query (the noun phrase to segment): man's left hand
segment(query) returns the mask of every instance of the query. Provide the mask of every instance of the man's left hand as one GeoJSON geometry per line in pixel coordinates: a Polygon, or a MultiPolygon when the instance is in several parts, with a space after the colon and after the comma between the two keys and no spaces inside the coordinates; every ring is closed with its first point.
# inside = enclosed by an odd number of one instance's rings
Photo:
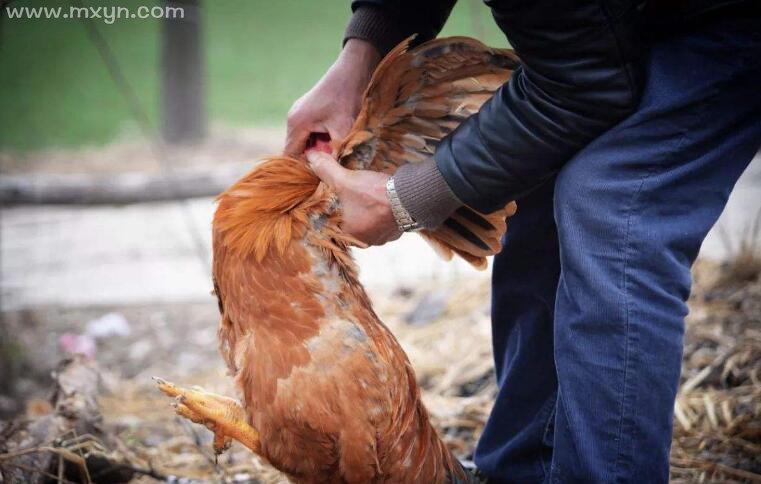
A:
{"type": "Polygon", "coordinates": [[[385,174],[364,170],[350,170],[343,167],[329,154],[316,150],[308,150],[305,155],[316,175],[336,192],[340,202],[342,217],[341,229],[349,235],[368,245],[380,245],[400,237],[402,233],[395,220],[386,191],[386,183],[389,177],[385,174]]]}

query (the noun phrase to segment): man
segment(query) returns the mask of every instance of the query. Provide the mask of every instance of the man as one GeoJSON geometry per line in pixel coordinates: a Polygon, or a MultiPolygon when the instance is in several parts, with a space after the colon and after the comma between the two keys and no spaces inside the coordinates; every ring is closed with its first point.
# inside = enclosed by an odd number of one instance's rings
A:
{"type": "MultiPolygon", "coordinates": [[[[643,4],[627,0],[488,0],[495,19],[524,64],[481,110],[440,143],[431,161],[403,167],[393,176],[399,201],[420,227],[435,227],[462,203],[486,213],[517,199],[519,212],[510,220],[504,248],[493,264],[493,343],[499,390],[493,411],[477,447],[474,461],[491,482],[667,482],[673,406],[678,384],[691,265],[704,238],[722,210],[731,189],[761,143],[761,16],[756,2],[689,0],[643,4]]],[[[377,62],[392,46],[414,32],[421,42],[437,35],[455,1],[411,0],[356,0],[340,57],[314,88],[295,103],[289,116],[287,152],[302,153],[309,132],[326,132],[336,139],[345,136],[360,106],[361,95],[377,62]]],[[[307,154],[318,175],[336,189],[345,212],[344,230],[370,244],[381,244],[400,235],[381,174],[346,170],[324,153],[307,154]]]]}

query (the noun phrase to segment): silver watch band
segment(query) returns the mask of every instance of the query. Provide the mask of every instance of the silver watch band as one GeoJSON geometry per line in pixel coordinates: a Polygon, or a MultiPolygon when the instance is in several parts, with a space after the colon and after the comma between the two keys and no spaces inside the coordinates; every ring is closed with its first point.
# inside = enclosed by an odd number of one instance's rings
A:
{"type": "Polygon", "coordinates": [[[402,204],[395,189],[394,179],[393,176],[388,178],[386,185],[386,190],[394,217],[398,226],[402,231],[407,232],[413,231],[420,228],[418,223],[414,221],[402,204]]]}

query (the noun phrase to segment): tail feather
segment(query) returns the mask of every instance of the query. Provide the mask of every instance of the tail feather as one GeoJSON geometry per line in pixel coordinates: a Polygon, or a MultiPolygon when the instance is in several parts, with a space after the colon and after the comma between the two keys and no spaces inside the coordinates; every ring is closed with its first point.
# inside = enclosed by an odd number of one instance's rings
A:
{"type": "MultiPolygon", "coordinates": [[[[440,226],[431,230],[425,230],[420,233],[429,243],[433,241],[461,257],[478,269],[483,269],[487,267],[486,257],[498,253],[502,247],[502,237],[507,230],[506,219],[514,214],[517,207],[514,201],[504,208],[488,215],[484,215],[466,206],[461,207],[456,211],[440,226]]],[[[442,253],[440,247],[437,252],[442,253]]]]}
{"type": "MultiPolygon", "coordinates": [[[[461,37],[453,37],[433,40],[408,51],[409,39],[395,47],[380,63],[366,91],[362,109],[349,135],[338,146],[339,161],[350,169],[369,169],[391,174],[402,164],[421,162],[430,158],[441,139],[452,131],[463,121],[478,110],[509,77],[518,64],[518,59],[512,51],[504,49],[492,49],[473,39],[461,37]]],[[[506,229],[505,219],[515,211],[515,204],[511,202],[501,210],[487,215],[463,206],[436,229],[422,231],[421,235],[446,260],[456,254],[478,268],[486,268],[486,257],[501,250],[501,238],[506,229]]]]}

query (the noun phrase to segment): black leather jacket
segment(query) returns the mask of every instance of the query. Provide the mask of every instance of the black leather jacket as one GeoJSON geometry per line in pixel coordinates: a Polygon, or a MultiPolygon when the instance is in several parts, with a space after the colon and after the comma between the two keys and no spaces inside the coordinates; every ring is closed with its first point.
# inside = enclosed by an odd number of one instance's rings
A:
{"type": "MultiPolygon", "coordinates": [[[[464,203],[485,213],[501,208],[507,202],[520,197],[556,173],[576,152],[631,112],[637,106],[643,83],[643,62],[646,43],[642,39],[647,14],[643,0],[486,0],[497,23],[522,60],[522,65],[505,85],[480,110],[440,143],[434,156],[439,169],[456,196],[464,203]]],[[[386,36],[398,38],[380,40],[379,45],[392,45],[412,33],[419,33],[418,41],[428,40],[438,34],[456,0],[355,0],[351,9],[369,8],[385,12],[394,22],[386,22],[386,36]]],[[[659,0],[658,7],[667,11],[658,15],[674,15],[684,19],[733,1],[670,0],[679,7],[670,7],[667,0],[659,0]]]]}

